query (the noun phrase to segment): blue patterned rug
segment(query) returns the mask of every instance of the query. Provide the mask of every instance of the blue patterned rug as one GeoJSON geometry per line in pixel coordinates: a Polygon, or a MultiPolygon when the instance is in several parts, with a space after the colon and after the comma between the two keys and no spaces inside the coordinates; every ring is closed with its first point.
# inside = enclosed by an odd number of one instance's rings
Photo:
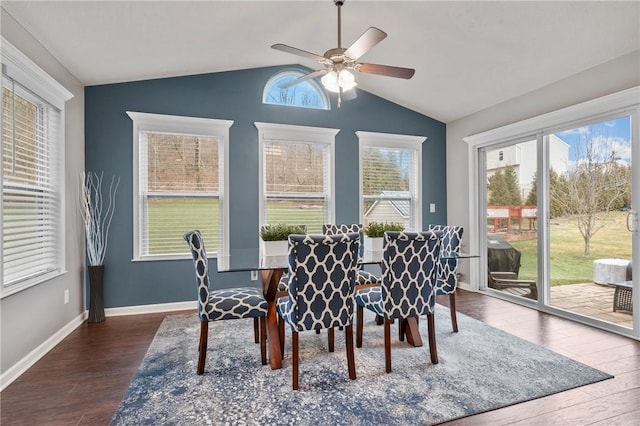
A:
{"type": "Polygon", "coordinates": [[[415,349],[397,340],[397,326],[392,328],[392,374],[384,373],[383,327],[375,325],[372,314],[366,317],[362,348],[355,348],[357,380],[349,381],[343,332],[335,330],[335,353],[327,353],[326,331],[319,335],[309,331],[300,335],[300,391],[291,389],[291,354],[289,333],[285,345],[285,357],[281,371],[260,364],[259,345],[253,343],[253,326],[250,320],[216,322],[210,325],[208,357],[204,375],[196,376],[197,348],[199,324],[196,314],[169,315],[161,325],[139,369],[112,420],[112,425],[207,425],[230,424],[265,425],[284,424],[413,425],[434,424],[515,404],[607,379],[612,376],[460,314],[458,318],[460,333],[452,334],[448,310],[438,305],[436,320],[439,364],[431,365],[426,335],[426,320],[419,322],[425,346],[415,349]]]}

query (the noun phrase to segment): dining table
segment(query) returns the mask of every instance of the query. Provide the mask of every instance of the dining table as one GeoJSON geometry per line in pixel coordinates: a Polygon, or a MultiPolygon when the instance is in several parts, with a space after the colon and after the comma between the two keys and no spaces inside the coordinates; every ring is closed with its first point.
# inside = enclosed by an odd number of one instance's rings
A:
{"type": "MultiPolygon", "coordinates": [[[[282,369],[282,356],[276,308],[276,300],[280,297],[286,296],[288,292],[278,291],[278,285],[281,278],[288,269],[288,255],[266,255],[257,247],[250,248],[232,248],[218,253],[217,260],[217,272],[239,272],[254,271],[260,275],[261,287],[268,306],[266,318],[267,322],[267,338],[269,362],[272,369],[282,369]]],[[[412,317],[405,320],[404,329],[407,343],[414,347],[422,346],[422,341],[418,328],[418,317],[412,317]]],[[[382,261],[383,250],[364,250],[359,254],[358,266],[371,265],[380,265],[382,261]]],[[[441,259],[457,259],[479,257],[463,253],[443,252],[439,255],[441,259]]],[[[373,286],[369,284],[361,286],[356,286],[356,291],[361,288],[373,286]]]]}

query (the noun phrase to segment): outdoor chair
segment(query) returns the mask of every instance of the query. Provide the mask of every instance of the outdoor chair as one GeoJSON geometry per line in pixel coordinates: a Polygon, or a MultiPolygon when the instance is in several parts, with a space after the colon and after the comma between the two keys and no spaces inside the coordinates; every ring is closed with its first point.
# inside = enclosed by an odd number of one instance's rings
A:
{"type": "Polygon", "coordinates": [[[353,322],[355,283],[360,242],[359,233],[349,233],[334,235],[289,235],[289,272],[288,295],[277,300],[276,308],[281,320],[279,321],[280,335],[283,336],[285,321],[291,328],[293,361],[292,386],[295,391],[299,386],[299,332],[313,330],[328,329],[329,337],[329,350],[333,351],[333,331],[335,327],[344,327],[349,377],[353,381],[356,377],[353,343],[353,322]]]}
{"type": "Polygon", "coordinates": [[[208,261],[203,239],[198,229],[185,234],[184,238],[187,242],[191,251],[196,273],[196,280],[198,287],[198,314],[200,321],[200,338],[198,348],[199,354],[197,370],[198,375],[203,374],[206,360],[209,322],[224,320],[254,318],[254,334],[259,335],[262,366],[266,364],[266,325],[267,303],[260,289],[248,287],[214,290],[209,289],[210,280],[208,274],[208,261]],[[259,318],[260,332],[255,334],[255,318],[259,318]]]}
{"type": "Polygon", "coordinates": [[[362,347],[363,321],[363,309],[367,308],[384,319],[385,372],[391,372],[391,347],[390,328],[392,320],[397,319],[401,322],[412,317],[418,318],[426,313],[428,324],[428,333],[431,361],[434,365],[438,363],[435,331],[434,314],[438,273],[438,265],[442,236],[441,232],[397,232],[387,231],[384,235],[383,245],[382,276],[382,286],[365,288],[357,292],[355,298],[357,305],[356,347],[362,347]]]}
{"type": "Polygon", "coordinates": [[[537,288],[537,284],[535,280],[524,280],[518,279],[518,274],[514,272],[510,272],[488,271],[488,286],[497,290],[514,289],[525,289],[530,291],[522,296],[535,300],[537,300],[538,296],[537,288]]]}

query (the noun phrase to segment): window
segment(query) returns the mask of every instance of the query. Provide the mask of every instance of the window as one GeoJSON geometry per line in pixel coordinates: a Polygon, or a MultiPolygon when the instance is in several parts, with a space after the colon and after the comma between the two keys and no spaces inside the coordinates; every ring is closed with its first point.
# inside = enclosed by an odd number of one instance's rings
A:
{"type": "Polygon", "coordinates": [[[64,186],[63,172],[64,168],[64,103],[73,96],[8,42],[2,39],[2,240],[2,296],[6,296],[49,279],[65,271],[64,186]]]}
{"type": "Polygon", "coordinates": [[[134,206],[134,259],[139,260],[182,258],[190,256],[188,248],[183,238],[184,233],[198,228],[207,242],[208,255],[217,253],[221,246],[226,246],[228,237],[227,225],[228,207],[224,197],[227,185],[226,156],[228,149],[228,131],[233,121],[131,112],[127,112],[134,122],[134,192],[136,199],[134,206]]]}
{"type": "Polygon", "coordinates": [[[307,233],[322,233],[322,224],[334,222],[334,146],[335,136],[339,130],[331,129],[262,123],[254,123],[259,130],[260,186],[260,225],[281,223],[296,225],[307,225],[307,233]]]}
{"type": "Polygon", "coordinates": [[[278,73],[271,78],[265,86],[263,93],[263,103],[267,104],[282,105],[325,110],[330,110],[330,103],[326,94],[315,80],[307,80],[286,88],[279,88],[281,84],[291,81],[306,74],[299,71],[290,70],[278,73]]]}
{"type": "Polygon", "coordinates": [[[427,138],[414,136],[386,134],[358,131],[357,133],[360,143],[360,156],[361,206],[362,222],[365,226],[371,222],[391,222],[402,223],[407,230],[418,230],[422,229],[421,218],[421,144],[427,138]]]}

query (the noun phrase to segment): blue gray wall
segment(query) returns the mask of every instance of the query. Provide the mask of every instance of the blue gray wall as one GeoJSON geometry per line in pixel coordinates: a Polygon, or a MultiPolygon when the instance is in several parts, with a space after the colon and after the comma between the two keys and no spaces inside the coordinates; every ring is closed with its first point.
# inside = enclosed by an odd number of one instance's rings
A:
{"type": "MultiPolygon", "coordinates": [[[[361,90],[356,99],[344,102],[339,110],[333,97],[331,111],[324,111],[262,104],[263,88],[270,77],[281,70],[300,67],[270,67],[256,69],[85,87],[85,166],[88,171],[104,171],[105,175],[119,175],[121,180],[117,196],[117,208],[111,227],[105,264],[104,295],[106,308],[196,300],[195,278],[191,260],[133,262],[133,145],[132,122],[125,111],[132,111],[233,120],[229,140],[230,182],[230,238],[234,247],[258,247],[258,133],[253,123],[257,121],[341,129],[336,138],[336,222],[354,223],[359,221],[358,141],[355,131],[366,131],[424,136],[428,138],[423,145],[422,169],[423,173],[423,225],[446,222],[445,124],[361,90]],[[429,213],[429,202],[438,205],[437,213],[429,213]]],[[[249,273],[216,273],[215,262],[210,262],[213,286],[227,287],[250,284],[249,273]]]]}

